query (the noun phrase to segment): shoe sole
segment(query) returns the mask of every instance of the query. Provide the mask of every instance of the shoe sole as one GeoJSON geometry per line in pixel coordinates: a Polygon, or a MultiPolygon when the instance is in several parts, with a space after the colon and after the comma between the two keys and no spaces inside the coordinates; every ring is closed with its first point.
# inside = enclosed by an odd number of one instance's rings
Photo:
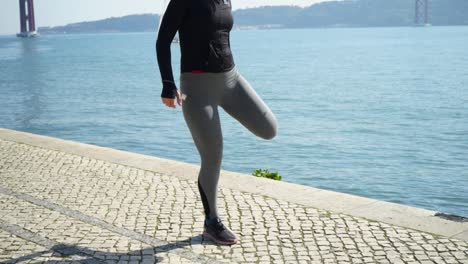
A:
{"type": "Polygon", "coordinates": [[[203,233],[203,237],[207,237],[217,243],[223,245],[231,245],[236,244],[240,241],[239,240],[227,241],[219,240],[214,237],[210,234],[205,231],[203,233]]]}

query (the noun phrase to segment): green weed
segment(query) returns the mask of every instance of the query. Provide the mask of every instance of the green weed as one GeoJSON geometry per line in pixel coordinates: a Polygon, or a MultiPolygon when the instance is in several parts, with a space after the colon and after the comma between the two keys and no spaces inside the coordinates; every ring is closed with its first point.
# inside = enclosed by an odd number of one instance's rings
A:
{"type": "Polygon", "coordinates": [[[271,179],[281,181],[282,177],[282,176],[277,173],[279,172],[271,172],[267,169],[255,169],[252,174],[254,176],[258,177],[262,177],[271,179]]]}

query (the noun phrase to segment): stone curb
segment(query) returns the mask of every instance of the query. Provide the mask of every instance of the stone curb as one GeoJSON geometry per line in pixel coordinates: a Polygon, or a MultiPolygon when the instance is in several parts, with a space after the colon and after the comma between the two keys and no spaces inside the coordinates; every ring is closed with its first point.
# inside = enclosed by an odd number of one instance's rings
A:
{"type": "MultiPolygon", "coordinates": [[[[129,238],[140,241],[146,244],[156,247],[163,251],[172,253],[191,261],[191,263],[221,264],[223,262],[220,262],[205,256],[196,254],[189,250],[175,247],[175,244],[168,244],[164,241],[133,231],[121,227],[117,227],[102,220],[62,206],[42,199],[37,198],[25,193],[19,193],[0,187],[0,194],[11,196],[28,202],[32,204],[46,208],[50,210],[55,211],[72,218],[98,227],[129,238]]],[[[0,227],[14,234],[21,234],[23,238],[49,248],[54,244],[56,249],[60,244],[53,243],[53,241],[46,238],[41,238],[28,231],[15,228],[14,225],[9,225],[0,221],[0,227]]]]}
{"type": "MultiPolygon", "coordinates": [[[[280,182],[229,171],[222,170],[219,185],[223,187],[266,196],[285,201],[329,211],[368,219],[448,237],[468,241],[468,222],[457,222],[436,217],[434,211],[347,194],[331,191],[285,182],[280,182]]],[[[196,181],[198,176],[199,166],[192,164],[109,148],[87,144],[19,131],[0,128],[0,138],[6,140],[97,159],[182,178],[184,179],[196,181]]]]}

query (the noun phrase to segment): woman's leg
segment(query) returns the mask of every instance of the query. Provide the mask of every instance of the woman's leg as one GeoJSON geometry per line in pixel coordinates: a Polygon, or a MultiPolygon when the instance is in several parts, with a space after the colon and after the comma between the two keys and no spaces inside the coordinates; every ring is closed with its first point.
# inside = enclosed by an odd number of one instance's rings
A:
{"type": "Polygon", "coordinates": [[[201,168],[198,177],[198,186],[205,212],[205,216],[203,237],[207,237],[219,244],[231,245],[238,242],[237,237],[233,234],[231,230],[223,225],[218,215],[217,206],[217,190],[223,151],[223,145],[221,129],[217,105],[206,105],[195,103],[187,97],[182,104],[184,116],[201,157],[201,168]]]}
{"type": "Polygon", "coordinates": [[[195,144],[201,158],[201,166],[198,177],[198,186],[206,217],[211,218],[218,217],[217,204],[217,190],[223,153],[223,141],[218,109],[216,92],[210,93],[208,89],[205,85],[209,85],[209,83],[203,82],[199,83],[198,80],[205,79],[201,76],[197,80],[193,79],[188,81],[181,89],[186,96],[182,103],[182,107],[184,118],[190,131],[195,144]]]}
{"type": "Polygon", "coordinates": [[[237,120],[250,131],[257,136],[266,139],[271,139],[275,137],[277,133],[277,119],[270,109],[251,86],[243,76],[237,72],[233,72],[238,75],[234,86],[226,90],[224,95],[220,104],[226,112],[237,120]]]}

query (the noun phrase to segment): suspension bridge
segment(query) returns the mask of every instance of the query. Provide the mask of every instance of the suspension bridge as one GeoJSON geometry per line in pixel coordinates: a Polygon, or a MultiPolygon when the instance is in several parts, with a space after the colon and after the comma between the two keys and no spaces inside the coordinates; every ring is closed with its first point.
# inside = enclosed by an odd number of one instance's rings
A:
{"type": "Polygon", "coordinates": [[[35,21],[34,8],[34,4],[33,0],[19,0],[20,14],[20,27],[21,31],[16,35],[19,37],[32,37],[37,36],[35,21]]]}
{"type": "MultiPolygon", "coordinates": [[[[36,28],[34,10],[34,0],[19,0],[20,12],[20,27],[21,31],[16,35],[19,37],[34,37],[38,35],[36,28]]],[[[424,26],[429,25],[429,0],[408,0],[410,1],[414,1],[415,5],[414,16],[414,24],[417,26],[424,26]]],[[[164,0],[163,3],[164,7],[167,3],[167,0],[164,0]]]]}

